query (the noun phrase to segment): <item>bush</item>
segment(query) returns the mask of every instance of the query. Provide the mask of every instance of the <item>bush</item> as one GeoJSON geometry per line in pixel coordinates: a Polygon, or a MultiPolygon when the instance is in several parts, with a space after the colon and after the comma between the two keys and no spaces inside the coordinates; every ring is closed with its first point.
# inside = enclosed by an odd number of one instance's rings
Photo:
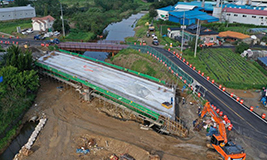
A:
{"type": "Polygon", "coordinates": [[[240,54],[245,50],[249,49],[249,45],[243,42],[239,43],[236,47],[235,52],[239,54],[240,54]]]}

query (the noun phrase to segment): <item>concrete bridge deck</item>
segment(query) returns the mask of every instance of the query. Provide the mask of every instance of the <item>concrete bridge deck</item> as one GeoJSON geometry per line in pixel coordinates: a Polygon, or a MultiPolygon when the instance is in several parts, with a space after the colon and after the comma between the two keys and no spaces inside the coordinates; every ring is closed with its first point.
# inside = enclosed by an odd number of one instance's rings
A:
{"type": "Polygon", "coordinates": [[[173,102],[172,106],[169,110],[161,105],[163,102],[167,102],[171,103],[171,99],[175,100],[175,91],[172,89],[160,84],[141,78],[137,76],[114,69],[103,65],[74,56],[59,52],[53,52],[48,55],[41,57],[38,62],[54,68],[58,70],[66,73],[73,76],[77,76],[77,78],[88,81],[90,83],[116,94],[128,99],[147,108],[160,114],[166,117],[173,119],[175,118],[175,102],[173,102]]]}

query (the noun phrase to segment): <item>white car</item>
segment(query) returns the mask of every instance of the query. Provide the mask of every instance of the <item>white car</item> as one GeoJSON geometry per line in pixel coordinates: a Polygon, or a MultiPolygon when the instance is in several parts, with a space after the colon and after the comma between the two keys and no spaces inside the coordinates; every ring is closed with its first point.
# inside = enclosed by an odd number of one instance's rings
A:
{"type": "Polygon", "coordinates": [[[28,34],[33,33],[33,29],[31,28],[26,31],[28,34]]]}
{"type": "Polygon", "coordinates": [[[60,35],[60,32],[56,31],[54,32],[54,36],[56,36],[60,35]]]}

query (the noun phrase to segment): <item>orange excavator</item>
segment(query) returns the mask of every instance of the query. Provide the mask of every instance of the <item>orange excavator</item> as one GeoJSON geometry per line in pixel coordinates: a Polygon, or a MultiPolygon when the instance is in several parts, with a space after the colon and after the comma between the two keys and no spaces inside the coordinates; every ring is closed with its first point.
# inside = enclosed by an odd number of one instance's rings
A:
{"type": "Polygon", "coordinates": [[[245,160],[246,158],[246,153],[245,153],[243,148],[239,145],[238,145],[231,141],[228,141],[226,132],[225,125],[223,122],[223,121],[217,114],[209,102],[206,102],[206,103],[201,113],[200,117],[201,119],[206,115],[207,111],[214,120],[218,126],[218,129],[219,133],[217,134],[213,134],[210,141],[207,145],[207,147],[215,149],[220,155],[223,159],[224,160],[245,160]]]}

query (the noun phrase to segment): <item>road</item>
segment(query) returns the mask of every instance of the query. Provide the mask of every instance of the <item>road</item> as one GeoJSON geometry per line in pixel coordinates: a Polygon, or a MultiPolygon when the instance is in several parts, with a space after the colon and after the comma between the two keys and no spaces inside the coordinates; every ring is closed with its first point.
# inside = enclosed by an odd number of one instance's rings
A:
{"type": "Polygon", "coordinates": [[[232,123],[234,127],[234,131],[243,136],[246,140],[250,140],[252,143],[256,143],[252,146],[254,146],[266,153],[267,151],[267,123],[263,120],[255,115],[246,108],[242,106],[232,98],[225,93],[224,93],[218,88],[204,77],[203,77],[184,63],[174,55],[166,50],[161,48],[153,47],[159,51],[166,56],[172,61],[176,64],[193,78],[202,86],[202,90],[206,90],[204,99],[205,98],[221,110],[228,116],[232,123]]]}
{"type": "MultiPolygon", "coordinates": [[[[11,45],[12,44],[14,40],[15,45],[17,41],[19,45],[23,45],[27,42],[29,45],[34,46],[41,46],[41,43],[43,43],[47,40],[36,40],[28,38],[22,38],[24,39],[20,38],[16,39],[18,38],[2,38],[1,36],[0,41],[0,42],[2,41],[3,41],[4,44],[6,42],[4,41],[9,41],[11,45]]],[[[0,45],[2,44],[0,43],[0,45]]]]}

